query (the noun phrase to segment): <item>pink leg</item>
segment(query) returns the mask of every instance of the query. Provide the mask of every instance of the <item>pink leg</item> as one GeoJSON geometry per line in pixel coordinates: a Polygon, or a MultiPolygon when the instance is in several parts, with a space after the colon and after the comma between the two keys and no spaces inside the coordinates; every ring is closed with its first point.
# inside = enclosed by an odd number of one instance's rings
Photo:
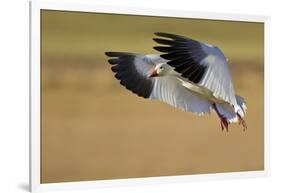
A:
{"type": "Polygon", "coordinates": [[[222,132],[224,129],[225,128],[228,133],[228,126],[229,124],[227,120],[224,116],[220,114],[217,108],[215,103],[214,102],[213,107],[217,114],[220,119],[220,121],[222,132]]]}
{"type": "Polygon", "coordinates": [[[243,127],[244,132],[247,128],[247,126],[245,121],[237,112],[236,114],[238,118],[239,124],[240,125],[244,126],[243,127]]]}

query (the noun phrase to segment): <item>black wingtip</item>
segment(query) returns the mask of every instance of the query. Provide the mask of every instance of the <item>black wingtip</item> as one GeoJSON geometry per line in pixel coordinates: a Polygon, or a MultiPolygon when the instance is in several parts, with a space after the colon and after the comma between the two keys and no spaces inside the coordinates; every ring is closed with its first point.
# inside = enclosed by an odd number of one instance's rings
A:
{"type": "Polygon", "coordinates": [[[104,53],[106,54],[105,55],[109,57],[118,57],[120,55],[119,52],[115,52],[109,51],[104,53]]]}
{"type": "Polygon", "coordinates": [[[168,38],[172,38],[171,37],[173,34],[162,32],[155,32],[154,34],[157,36],[168,38]]]}
{"type": "Polygon", "coordinates": [[[111,56],[111,52],[104,52],[105,55],[109,57],[111,56]]]}
{"type": "Polygon", "coordinates": [[[163,32],[154,32],[154,34],[158,36],[158,35],[162,33],[163,32]]]}
{"type": "Polygon", "coordinates": [[[117,58],[113,58],[115,59],[110,59],[109,58],[108,63],[112,65],[117,64],[119,63],[119,59],[117,58]]]}
{"type": "Polygon", "coordinates": [[[155,43],[160,43],[161,44],[162,39],[158,38],[153,38],[153,41],[157,42],[155,43]]]}
{"type": "Polygon", "coordinates": [[[162,37],[178,40],[186,40],[190,38],[187,38],[187,37],[174,34],[170,33],[162,32],[155,32],[154,34],[160,37],[162,37]]]}
{"type": "Polygon", "coordinates": [[[154,46],[153,48],[158,51],[161,52],[169,52],[169,49],[167,49],[171,47],[158,46],[154,46]]]}
{"type": "Polygon", "coordinates": [[[109,52],[105,52],[105,55],[109,57],[115,57],[128,56],[137,55],[133,53],[123,52],[117,52],[107,51],[109,52]]]}
{"type": "Polygon", "coordinates": [[[172,40],[157,38],[153,38],[154,41],[159,44],[168,45],[170,46],[175,44],[176,43],[172,40]]]}
{"type": "Polygon", "coordinates": [[[165,36],[172,35],[174,34],[163,32],[155,32],[154,34],[158,36],[165,36]]]}
{"type": "Polygon", "coordinates": [[[110,56],[110,52],[105,52],[103,53],[107,56],[110,56]]]}

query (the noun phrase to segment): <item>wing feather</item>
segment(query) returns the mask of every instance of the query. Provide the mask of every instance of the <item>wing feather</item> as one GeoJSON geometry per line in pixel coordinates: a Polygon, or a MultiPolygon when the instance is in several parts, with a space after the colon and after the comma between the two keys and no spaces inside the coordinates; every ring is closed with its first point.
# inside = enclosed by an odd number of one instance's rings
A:
{"type": "MultiPolygon", "coordinates": [[[[120,80],[120,84],[139,96],[146,98],[158,100],[169,104],[174,107],[179,108],[185,111],[195,113],[199,115],[210,112],[211,106],[210,102],[206,100],[194,92],[185,88],[179,80],[177,76],[171,75],[149,78],[148,79],[147,73],[150,69],[154,67],[160,63],[166,63],[167,61],[156,55],[143,55],[130,53],[116,52],[106,52],[106,55],[110,57],[109,62],[112,65],[111,70],[115,73],[115,77],[120,80]]],[[[173,69],[167,65],[165,66],[173,71],[173,69]]]]}
{"type": "Polygon", "coordinates": [[[207,66],[208,66],[207,72],[199,84],[201,86],[205,87],[213,92],[213,94],[215,97],[225,101],[231,104],[235,105],[237,104],[235,96],[235,92],[234,89],[230,72],[228,68],[228,63],[227,65],[226,60],[221,59],[221,58],[214,55],[209,55],[209,56],[205,58],[201,63],[207,66]]]}
{"type": "Polygon", "coordinates": [[[154,80],[147,77],[147,73],[149,69],[154,67],[154,63],[163,59],[158,56],[153,55],[149,56],[145,56],[132,53],[120,52],[106,52],[105,54],[111,58],[107,61],[112,65],[111,69],[115,74],[116,79],[120,80],[120,84],[139,96],[146,98],[149,98],[153,88],[154,80]]]}
{"type": "Polygon", "coordinates": [[[215,97],[219,99],[235,105],[237,104],[235,93],[230,72],[228,68],[227,60],[224,55],[219,48],[208,44],[202,43],[198,41],[182,36],[166,33],[159,32],[155,33],[160,38],[153,38],[158,43],[165,46],[159,46],[153,47],[157,50],[164,53],[160,56],[168,60],[167,64],[174,68],[174,70],[180,74],[184,78],[188,81],[206,88],[212,92],[215,97]]]}
{"type": "Polygon", "coordinates": [[[198,115],[202,115],[206,113],[209,113],[211,108],[211,103],[200,96],[194,92],[182,86],[181,82],[174,76],[162,76],[164,77],[159,77],[155,78],[155,85],[154,87],[150,98],[152,99],[156,99],[167,103],[170,105],[180,109],[187,112],[192,112],[198,115]]]}

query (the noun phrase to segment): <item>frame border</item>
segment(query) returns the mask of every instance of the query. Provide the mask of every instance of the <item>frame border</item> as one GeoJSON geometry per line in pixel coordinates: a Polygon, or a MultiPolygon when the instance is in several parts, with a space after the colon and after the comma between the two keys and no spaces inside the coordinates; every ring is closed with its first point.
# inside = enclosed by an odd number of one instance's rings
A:
{"type": "Polygon", "coordinates": [[[84,3],[60,1],[36,0],[30,0],[29,5],[30,10],[29,18],[30,28],[29,39],[30,43],[29,48],[29,82],[30,86],[29,97],[29,188],[31,192],[39,192],[63,190],[77,190],[93,188],[116,187],[154,184],[183,183],[197,181],[204,181],[247,178],[262,177],[266,177],[270,176],[270,154],[269,150],[270,144],[270,95],[270,20],[268,16],[221,13],[189,11],[185,10],[175,10],[143,8],[135,7],[100,5],[95,2],[89,3],[84,3]],[[57,10],[62,11],[70,11],[87,12],[104,13],[119,14],[168,17],[221,20],[230,21],[255,22],[264,23],[264,170],[260,171],[232,172],[224,173],[202,174],[175,176],[147,177],[143,178],[118,179],[74,182],[65,182],[40,184],[40,140],[41,136],[40,131],[40,81],[41,77],[40,70],[40,13],[41,9],[57,10]]]}

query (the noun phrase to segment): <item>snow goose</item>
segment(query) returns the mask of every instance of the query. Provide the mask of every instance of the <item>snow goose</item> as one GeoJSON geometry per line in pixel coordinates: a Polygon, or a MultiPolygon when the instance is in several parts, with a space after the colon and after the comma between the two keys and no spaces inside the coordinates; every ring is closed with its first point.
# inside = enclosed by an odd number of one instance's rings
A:
{"type": "Polygon", "coordinates": [[[152,39],[160,45],[153,48],[163,53],[159,55],[151,54],[147,55],[123,52],[107,52],[105,53],[109,58],[108,62],[112,65],[111,69],[115,74],[115,78],[119,80],[121,85],[139,96],[149,99],[154,99],[162,101],[182,110],[200,115],[210,113],[211,109],[216,112],[220,120],[221,129],[228,131],[228,124],[236,122],[242,125],[245,130],[247,128],[246,123],[243,118],[246,112],[246,104],[243,98],[235,94],[231,76],[228,66],[227,60],[223,53],[218,47],[204,43],[182,36],[166,33],[158,32],[154,34],[159,37],[152,39]]]}

